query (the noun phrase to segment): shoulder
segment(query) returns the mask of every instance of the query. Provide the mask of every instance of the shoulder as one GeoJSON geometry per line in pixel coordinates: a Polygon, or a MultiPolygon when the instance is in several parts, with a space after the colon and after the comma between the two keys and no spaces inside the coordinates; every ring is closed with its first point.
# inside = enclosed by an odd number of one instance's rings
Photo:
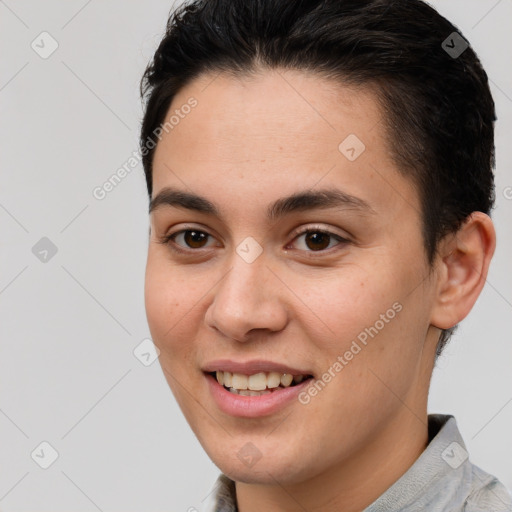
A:
{"type": "Polygon", "coordinates": [[[512,497],[503,484],[495,477],[487,473],[478,467],[472,464],[471,466],[472,488],[466,500],[464,508],[464,512],[512,512],[512,497]]]}

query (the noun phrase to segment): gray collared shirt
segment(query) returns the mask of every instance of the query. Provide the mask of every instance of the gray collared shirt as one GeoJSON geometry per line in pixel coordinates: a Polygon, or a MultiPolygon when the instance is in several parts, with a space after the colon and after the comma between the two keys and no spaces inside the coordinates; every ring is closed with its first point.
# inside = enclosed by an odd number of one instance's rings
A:
{"type": "MultiPolygon", "coordinates": [[[[414,512],[426,511],[467,512],[512,512],[512,498],[502,483],[470,462],[467,451],[454,417],[450,415],[432,414],[428,416],[430,442],[422,454],[400,479],[362,512],[387,512],[391,511],[414,512]]],[[[235,483],[222,473],[217,480],[217,490],[207,512],[238,512],[236,501],[235,483]]]]}

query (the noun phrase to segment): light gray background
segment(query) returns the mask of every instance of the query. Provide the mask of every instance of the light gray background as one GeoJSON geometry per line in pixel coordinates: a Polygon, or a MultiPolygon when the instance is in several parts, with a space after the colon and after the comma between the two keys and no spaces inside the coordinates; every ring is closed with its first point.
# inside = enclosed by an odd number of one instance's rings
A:
{"type": "MultiPolygon", "coordinates": [[[[203,452],[178,409],[157,362],[146,368],[133,354],[133,349],[149,335],[143,304],[143,287],[148,227],[146,190],[140,164],[102,201],[96,200],[92,193],[136,152],[141,110],[137,82],[161,37],[172,2],[165,0],[129,3],[118,0],[20,1],[0,1],[1,73],[0,77],[1,161],[0,216],[0,330],[1,336],[0,381],[0,511],[143,511],[199,509],[219,472],[203,452]],[[60,46],[48,59],[42,59],[30,46],[43,30],[49,32],[60,46]],[[45,471],[30,456],[43,440],[49,442],[60,455],[45,471]],[[58,253],[45,264],[35,257],[31,248],[45,235],[57,246],[58,253]]],[[[484,293],[439,362],[431,387],[430,412],[452,413],[456,417],[473,461],[498,477],[512,490],[512,407],[511,362],[512,274],[509,269],[512,252],[512,157],[510,139],[512,124],[512,81],[511,64],[512,0],[441,0],[432,3],[462,30],[481,58],[488,73],[497,107],[497,207],[493,215],[498,233],[498,246],[484,293]]]]}

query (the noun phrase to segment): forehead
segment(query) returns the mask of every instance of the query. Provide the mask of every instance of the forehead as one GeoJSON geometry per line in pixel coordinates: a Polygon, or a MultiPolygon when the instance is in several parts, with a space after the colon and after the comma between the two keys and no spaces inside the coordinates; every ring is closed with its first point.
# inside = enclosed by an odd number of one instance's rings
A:
{"type": "Polygon", "coordinates": [[[418,203],[412,183],[398,172],[392,159],[379,102],[373,89],[351,87],[317,75],[295,70],[272,70],[249,76],[235,77],[223,73],[203,75],[179,91],[173,100],[166,117],[179,117],[179,122],[163,135],[155,151],[153,166],[153,196],[164,186],[184,184],[207,196],[221,200],[227,196],[274,199],[283,194],[318,186],[335,186],[376,206],[392,205],[406,196],[409,202],[418,203]],[[196,103],[192,109],[183,107],[192,101],[196,103]]]}
{"type": "Polygon", "coordinates": [[[349,133],[357,133],[366,139],[367,144],[374,147],[384,142],[379,131],[370,134],[382,116],[374,93],[368,89],[349,87],[317,75],[294,70],[267,70],[254,75],[232,76],[224,73],[204,75],[179,91],[168,110],[167,118],[180,112],[192,97],[197,100],[197,106],[174,126],[169,137],[177,145],[185,141],[188,148],[203,154],[205,147],[230,161],[237,157],[272,154],[278,151],[294,149],[300,157],[309,154],[317,157],[317,144],[321,143],[323,149],[327,147],[336,155],[338,145],[349,133]]]}

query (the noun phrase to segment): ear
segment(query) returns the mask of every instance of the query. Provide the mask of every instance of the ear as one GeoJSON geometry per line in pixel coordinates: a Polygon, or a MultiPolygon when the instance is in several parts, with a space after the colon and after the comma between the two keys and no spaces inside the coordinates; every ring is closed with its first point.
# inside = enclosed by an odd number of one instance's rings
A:
{"type": "Polygon", "coordinates": [[[496,242],[496,235],[492,221],[489,216],[481,212],[473,212],[455,234],[447,235],[440,243],[437,259],[437,285],[431,317],[431,324],[440,329],[447,329],[454,326],[468,315],[476,301],[485,283],[491,259],[494,253],[496,242]]]}

